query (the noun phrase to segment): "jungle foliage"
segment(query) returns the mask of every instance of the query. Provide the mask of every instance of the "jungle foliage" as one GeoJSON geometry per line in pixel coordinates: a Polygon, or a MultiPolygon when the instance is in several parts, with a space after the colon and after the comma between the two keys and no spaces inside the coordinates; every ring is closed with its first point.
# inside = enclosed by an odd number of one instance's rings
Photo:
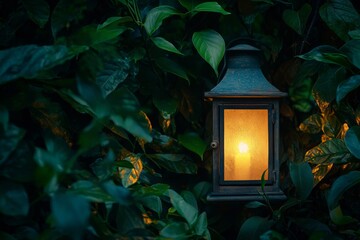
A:
{"type": "Polygon", "coordinates": [[[0,239],[7,239],[184,239],[355,239],[360,237],[360,87],[360,19],[358,2],[347,0],[224,0],[220,1],[190,0],[17,0],[0,3],[0,239]],[[205,198],[211,189],[211,150],[208,146],[211,139],[211,104],[203,101],[203,93],[215,86],[225,67],[223,61],[226,46],[234,39],[252,39],[264,52],[263,72],[270,82],[290,96],[281,102],[281,183],[288,200],[278,203],[265,202],[235,203],[208,203],[205,198]]]}

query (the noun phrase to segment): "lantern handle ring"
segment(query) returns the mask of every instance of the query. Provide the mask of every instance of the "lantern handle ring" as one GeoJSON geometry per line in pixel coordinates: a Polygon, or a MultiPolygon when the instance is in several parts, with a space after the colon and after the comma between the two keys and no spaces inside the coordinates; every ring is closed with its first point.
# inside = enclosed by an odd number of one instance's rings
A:
{"type": "Polygon", "coordinates": [[[210,145],[212,147],[210,148],[216,149],[217,148],[219,144],[218,141],[212,141],[210,145]]]}

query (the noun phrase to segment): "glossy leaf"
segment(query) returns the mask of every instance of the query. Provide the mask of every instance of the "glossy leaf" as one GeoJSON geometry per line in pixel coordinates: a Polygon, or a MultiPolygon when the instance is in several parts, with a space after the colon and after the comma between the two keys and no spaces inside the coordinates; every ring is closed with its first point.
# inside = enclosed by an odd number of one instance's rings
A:
{"type": "Polygon", "coordinates": [[[120,24],[128,23],[132,21],[132,19],[128,16],[124,16],[126,17],[110,17],[103,22],[103,23],[98,25],[97,29],[109,28],[109,27],[113,28],[117,28],[120,24]]]}
{"type": "Polygon", "coordinates": [[[191,12],[208,12],[219,13],[225,15],[227,15],[231,13],[226,11],[216,2],[205,2],[197,5],[193,8],[192,7],[191,12]]]}
{"type": "Polygon", "coordinates": [[[57,192],[51,199],[51,208],[52,212],[56,225],[59,230],[63,231],[72,235],[78,235],[87,227],[90,214],[90,202],[82,196],[78,195],[68,192],[57,192]]]}
{"type": "Polygon", "coordinates": [[[258,201],[252,201],[248,203],[244,206],[247,208],[253,209],[262,207],[266,207],[267,206],[263,203],[258,201]]]}
{"type": "Polygon", "coordinates": [[[112,197],[113,201],[118,203],[121,205],[127,206],[130,205],[131,201],[131,196],[129,190],[126,188],[121,186],[115,185],[113,181],[110,180],[102,183],[102,188],[112,197]]]}
{"type": "Polygon", "coordinates": [[[350,216],[344,216],[342,210],[340,206],[338,206],[335,208],[330,210],[330,217],[333,222],[337,225],[346,225],[357,222],[356,221],[356,219],[355,219],[350,216]]]}
{"type": "Polygon", "coordinates": [[[41,28],[43,28],[48,21],[49,20],[50,12],[50,7],[48,3],[44,0],[24,0],[22,1],[27,12],[31,20],[37,24],[41,28]]]}
{"type": "Polygon", "coordinates": [[[342,100],[351,92],[356,89],[360,87],[360,75],[354,75],[343,81],[338,85],[336,93],[336,100],[338,103],[342,100]]]}
{"type": "Polygon", "coordinates": [[[207,147],[207,145],[205,141],[195,132],[187,132],[178,136],[179,143],[185,147],[186,148],[200,156],[201,159],[203,159],[203,155],[207,147]]]}
{"type": "Polygon", "coordinates": [[[247,239],[248,240],[255,240],[260,239],[260,236],[268,230],[269,230],[272,224],[273,223],[266,218],[265,218],[257,216],[253,216],[249,218],[248,218],[242,225],[239,231],[239,233],[237,237],[237,240],[247,239]]]}
{"type": "Polygon", "coordinates": [[[159,48],[176,54],[183,55],[172,43],[165,39],[161,37],[153,37],[151,39],[155,45],[159,48]]]}
{"type": "Polygon", "coordinates": [[[351,153],[353,155],[357,158],[360,159],[360,126],[353,126],[346,132],[345,139],[344,138],[346,146],[351,153]]]}
{"type": "Polygon", "coordinates": [[[99,87],[100,85],[100,88],[102,92],[104,97],[105,97],[115,90],[118,86],[120,84],[125,81],[129,73],[130,65],[130,60],[126,57],[118,57],[116,58],[112,58],[112,59],[105,62],[104,63],[103,69],[97,74],[96,78],[96,82],[99,87]]]}
{"type": "Polygon", "coordinates": [[[137,182],[139,178],[143,168],[143,165],[140,155],[131,155],[122,160],[123,161],[129,161],[134,167],[130,169],[128,168],[119,167],[118,170],[121,180],[123,186],[127,188],[137,182]]]}
{"type": "Polygon", "coordinates": [[[313,114],[306,119],[299,125],[299,129],[303,132],[313,134],[319,133],[321,131],[322,123],[322,118],[321,114],[313,114]]]}
{"type": "Polygon", "coordinates": [[[56,5],[52,13],[51,18],[51,25],[53,36],[56,37],[60,31],[71,23],[74,22],[81,20],[84,16],[84,12],[87,8],[86,4],[86,0],[60,0],[56,5]]]}
{"type": "Polygon", "coordinates": [[[358,68],[359,70],[360,68],[360,39],[356,39],[358,40],[350,40],[345,43],[340,49],[342,51],[348,56],[352,64],[358,68]]]}
{"type": "Polygon", "coordinates": [[[160,236],[165,238],[174,239],[187,239],[188,237],[189,227],[186,223],[178,222],[173,222],[164,227],[160,232],[160,236]]]}
{"type": "Polygon", "coordinates": [[[170,198],[171,203],[176,210],[179,214],[181,216],[185,219],[190,226],[192,226],[196,221],[198,217],[198,210],[184,200],[179,194],[174,191],[170,189],[168,190],[168,194],[170,198]]]}
{"type": "Polygon", "coordinates": [[[171,16],[179,14],[179,12],[174,8],[170,6],[165,5],[161,5],[150,10],[147,15],[144,23],[144,27],[149,36],[153,35],[153,34],[162,24],[163,20],[171,16]]]}
{"type": "Polygon", "coordinates": [[[208,222],[207,221],[207,216],[206,212],[202,212],[198,217],[196,222],[194,226],[195,232],[197,235],[202,236],[206,233],[207,229],[208,222]]]}
{"type": "Polygon", "coordinates": [[[194,186],[192,191],[197,199],[199,199],[205,202],[208,194],[211,190],[212,185],[208,182],[202,181],[200,182],[199,182],[194,186]]]}
{"type": "Polygon", "coordinates": [[[141,198],[151,196],[161,196],[165,194],[170,187],[169,185],[160,183],[158,183],[150,186],[144,187],[144,186],[134,193],[134,196],[141,198]]]}
{"type": "Polygon", "coordinates": [[[97,186],[94,182],[90,181],[82,180],[78,180],[80,181],[75,182],[71,185],[71,189],[68,191],[71,193],[82,196],[88,200],[94,202],[110,202],[114,199],[99,186],[97,186]]]}
{"type": "Polygon", "coordinates": [[[326,114],[325,117],[324,123],[322,127],[322,129],[324,133],[327,136],[331,138],[335,138],[339,133],[341,129],[341,123],[335,114],[326,114]]]}
{"type": "Polygon", "coordinates": [[[313,166],[312,172],[314,176],[314,187],[330,172],[333,166],[333,164],[319,164],[314,167],[313,166]]]}
{"type": "Polygon", "coordinates": [[[15,80],[19,78],[35,78],[40,71],[48,70],[69,60],[73,58],[78,54],[82,52],[87,50],[89,48],[82,46],[72,47],[70,48],[66,46],[62,45],[45,46],[27,45],[16,47],[0,51],[0,85],[10,81],[15,80]]]}
{"type": "Polygon", "coordinates": [[[92,170],[99,179],[100,180],[102,181],[107,180],[114,174],[114,168],[113,170],[114,162],[116,157],[113,151],[111,150],[110,149],[105,158],[99,158],[94,162],[90,165],[90,166],[92,170]]]}
{"type": "Polygon", "coordinates": [[[329,45],[322,45],[314,48],[309,52],[299,56],[301,58],[305,60],[314,60],[325,63],[336,64],[345,67],[351,67],[351,64],[347,55],[340,51],[334,47],[329,45]]]}
{"type": "Polygon", "coordinates": [[[359,40],[360,38],[360,29],[355,29],[357,30],[353,30],[348,32],[349,36],[353,39],[355,39],[359,40]]]}
{"type": "Polygon", "coordinates": [[[340,139],[332,139],[322,143],[306,152],[305,157],[305,161],[308,161],[309,163],[316,164],[331,164],[329,163],[342,164],[346,163],[351,159],[351,155],[350,153],[345,145],[344,141],[340,139]]]}
{"type": "Polygon", "coordinates": [[[308,18],[311,12],[311,5],[310,5],[306,3],[298,10],[300,11],[295,11],[291,9],[287,9],[284,11],[282,16],[285,23],[301,36],[304,32],[308,18]]]}
{"type": "Polygon", "coordinates": [[[303,200],[307,199],[311,192],[313,187],[314,180],[311,167],[310,166],[307,162],[299,162],[301,163],[290,162],[289,168],[290,172],[290,176],[292,181],[295,186],[298,197],[303,200]]]}
{"type": "Polygon", "coordinates": [[[216,74],[217,76],[218,74],[218,67],[224,55],[225,51],[225,42],[221,35],[215,31],[210,29],[209,29],[198,32],[195,32],[192,37],[192,41],[197,51],[202,58],[212,67],[216,74]]]}
{"type": "Polygon", "coordinates": [[[162,204],[161,200],[159,196],[149,195],[150,196],[143,197],[139,199],[139,202],[145,206],[158,214],[158,216],[161,216],[163,210],[162,205],[162,204]]]}
{"type": "Polygon", "coordinates": [[[148,154],[147,156],[153,161],[160,166],[171,172],[180,173],[191,174],[195,174],[197,171],[197,165],[189,160],[187,156],[182,154],[148,154]]]}
{"type": "Polygon", "coordinates": [[[339,205],[339,201],[344,193],[351,188],[356,185],[360,183],[360,171],[353,171],[341,176],[336,179],[334,183],[333,183],[327,196],[327,202],[330,210],[334,209],[339,205]]]}
{"type": "Polygon", "coordinates": [[[330,29],[336,33],[339,38],[345,41],[349,39],[348,32],[354,28],[359,25],[360,17],[358,13],[352,4],[350,0],[331,0],[322,5],[319,11],[320,15],[322,19],[327,25],[330,29]]]}
{"type": "Polygon", "coordinates": [[[318,100],[317,98],[321,98],[320,102],[321,101],[324,101],[329,103],[333,101],[336,97],[336,90],[339,83],[344,79],[345,79],[346,73],[346,72],[345,68],[341,67],[329,67],[320,72],[319,76],[315,83],[313,87],[313,93],[315,100],[319,101],[318,100]]]}
{"type": "Polygon", "coordinates": [[[198,209],[198,206],[197,201],[193,193],[187,190],[182,190],[180,194],[186,202],[193,206],[196,209],[198,209]]]}
{"type": "Polygon", "coordinates": [[[30,206],[29,201],[28,195],[23,186],[17,183],[8,181],[1,181],[0,184],[0,212],[5,215],[12,216],[25,216],[28,214],[30,206]]]}
{"type": "Polygon", "coordinates": [[[178,104],[178,101],[165,93],[163,94],[157,94],[153,96],[153,102],[156,107],[161,113],[166,114],[172,115],[173,114],[176,112],[178,104]]]}
{"type": "Polygon", "coordinates": [[[1,148],[0,155],[0,164],[2,164],[16,148],[18,144],[24,136],[25,134],[25,130],[18,127],[12,124],[11,124],[6,127],[6,129],[0,129],[0,144],[1,148]]]}
{"type": "Polygon", "coordinates": [[[187,73],[182,66],[168,58],[161,57],[154,59],[156,60],[156,64],[159,66],[162,71],[167,72],[186,80],[190,85],[190,81],[187,73]]]}

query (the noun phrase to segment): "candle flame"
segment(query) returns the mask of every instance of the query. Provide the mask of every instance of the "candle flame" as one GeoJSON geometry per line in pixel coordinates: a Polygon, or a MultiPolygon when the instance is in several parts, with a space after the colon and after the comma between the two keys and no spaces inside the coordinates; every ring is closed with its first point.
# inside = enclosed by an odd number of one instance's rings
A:
{"type": "Polygon", "coordinates": [[[245,153],[249,152],[249,149],[248,144],[244,143],[245,142],[240,142],[238,146],[238,148],[240,152],[241,153],[245,153]]]}

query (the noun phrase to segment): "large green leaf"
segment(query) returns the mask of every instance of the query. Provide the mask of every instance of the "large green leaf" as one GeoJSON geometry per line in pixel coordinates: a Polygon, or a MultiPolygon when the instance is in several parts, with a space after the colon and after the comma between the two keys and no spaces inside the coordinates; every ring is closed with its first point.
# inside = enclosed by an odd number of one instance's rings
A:
{"type": "Polygon", "coordinates": [[[16,148],[21,139],[23,138],[25,134],[25,130],[17,127],[13,124],[9,124],[6,128],[7,129],[1,129],[0,127],[0,144],[1,148],[0,155],[0,164],[2,164],[16,148]]]}
{"type": "Polygon", "coordinates": [[[196,221],[198,217],[198,210],[184,200],[179,194],[174,191],[170,189],[168,191],[169,198],[170,196],[170,200],[173,206],[179,214],[180,215],[185,219],[190,226],[192,226],[196,221]]]}
{"type": "Polygon", "coordinates": [[[195,32],[192,37],[192,41],[196,49],[199,54],[214,70],[217,76],[218,76],[218,67],[224,55],[225,51],[225,42],[221,35],[217,32],[213,30],[209,29],[198,32],[195,32]]]}
{"type": "Polygon", "coordinates": [[[170,73],[175,75],[183,79],[187,80],[187,81],[190,85],[190,81],[188,77],[187,73],[183,68],[182,66],[168,58],[162,57],[160,57],[155,59],[156,63],[161,69],[162,71],[170,73]]]}
{"type": "Polygon", "coordinates": [[[106,61],[104,63],[103,69],[97,74],[96,78],[96,82],[100,87],[101,90],[103,94],[103,96],[107,96],[108,95],[115,90],[118,86],[120,84],[125,81],[129,73],[130,67],[130,60],[126,57],[116,57],[118,58],[113,58],[106,61]]]}
{"type": "Polygon", "coordinates": [[[306,162],[294,163],[296,162],[291,162],[289,166],[291,180],[295,186],[298,197],[302,200],[305,200],[310,194],[312,190],[313,186],[314,179],[310,165],[306,162]]]}
{"type": "Polygon", "coordinates": [[[70,48],[63,45],[45,46],[27,45],[16,47],[0,51],[0,85],[10,81],[20,78],[35,78],[40,71],[47,70],[73,58],[80,53],[87,50],[88,48],[84,46],[75,46],[70,48]]]}
{"type": "Polygon", "coordinates": [[[77,195],[81,195],[82,196],[90,201],[97,202],[110,202],[114,199],[99,186],[94,183],[95,182],[83,180],[79,180],[71,185],[69,192],[73,193],[77,195]]]}
{"type": "Polygon", "coordinates": [[[287,9],[284,11],[282,16],[285,23],[301,36],[304,32],[308,18],[311,12],[311,5],[306,3],[298,10],[300,11],[295,11],[291,9],[287,9]]]}
{"type": "Polygon", "coordinates": [[[197,5],[193,8],[192,7],[191,12],[209,12],[220,13],[224,15],[227,15],[231,13],[226,11],[216,2],[205,2],[197,5]]]}
{"type": "Polygon", "coordinates": [[[155,196],[151,195],[149,196],[143,197],[139,199],[139,202],[148,208],[152,210],[158,214],[158,216],[161,216],[163,210],[162,205],[162,204],[161,200],[159,196],[155,196]]]}
{"type": "Polygon", "coordinates": [[[180,134],[178,137],[179,143],[185,147],[186,148],[200,156],[201,159],[203,159],[203,155],[207,147],[207,145],[205,141],[195,132],[187,132],[183,134],[180,134]]]}
{"type": "Polygon", "coordinates": [[[193,190],[192,190],[196,198],[204,202],[206,202],[206,201],[207,196],[211,190],[212,187],[210,183],[209,182],[201,181],[202,182],[198,182],[193,188],[193,190]]]}
{"type": "Polygon", "coordinates": [[[87,1],[85,0],[60,0],[55,7],[53,13],[52,11],[51,20],[51,25],[53,36],[56,37],[60,31],[68,26],[73,22],[76,22],[80,20],[84,17],[84,12],[87,8],[87,1]]]}
{"type": "Polygon", "coordinates": [[[330,29],[336,33],[338,37],[345,41],[349,39],[348,32],[355,29],[360,23],[360,17],[358,13],[352,4],[350,0],[330,0],[321,6],[319,13],[322,19],[328,26],[330,29]]]}
{"type": "Polygon", "coordinates": [[[359,40],[360,38],[360,29],[355,29],[357,30],[353,30],[348,32],[349,36],[353,39],[355,39],[359,40]]]}
{"type": "Polygon", "coordinates": [[[356,39],[358,40],[351,40],[346,42],[340,49],[342,51],[348,56],[352,64],[353,64],[358,68],[360,69],[360,39],[356,39]]]}
{"type": "Polygon", "coordinates": [[[116,217],[116,221],[117,231],[118,231],[123,234],[130,232],[132,231],[130,230],[140,229],[144,229],[144,222],[143,218],[141,214],[137,209],[137,208],[125,206],[120,206],[117,211],[116,217]]]}
{"type": "Polygon", "coordinates": [[[336,99],[336,90],[339,83],[345,79],[346,74],[346,70],[342,67],[328,67],[330,68],[325,68],[325,70],[321,72],[320,71],[319,77],[316,81],[313,87],[313,92],[314,98],[318,101],[325,102],[329,103],[336,99]]]}
{"type": "Polygon", "coordinates": [[[345,139],[344,138],[346,146],[351,153],[353,155],[357,158],[360,159],[360,126],[353,126],[346,132],[345,139]]]}
{"type": "Polygon", "coordinates": [[[181,55],[183,55],[172,43],[165,39],[161,37],[153,37],[151,39],[156,46],[161,49],[174,53],[181,55]]]}
{"type": "Polygon", "coordinates": [[[48,3],[44,0],[22,0],[25,8],[26,9],[29,16],[32,21],[39,25],[39,27],[43,28],[46,23],[48,22],[50,14],[50,7],[48,3]]]}
{"type": "Polygon", "coordinates": [[[343,99],[352,91],[356,89],[360,86],[360,75],[354,75],[343,81],[338,85],[336,93],[336,100],[338,103],[343,99]]]}
{"type": "Polygon", "coordinates": [[[157,94],[153,96],[153,102],[156,108],[164,115],[168,114],[171,115],[175,113],[177,109],[178,103],[178,101],[165,93],[163,94],[157,94]]]}
{"type": "Polygon", "coordinates": [[[307,151],[305,155],[305,161],[307,161],[313,164],[331,164],[329,163],[341,164],[348,163],[351,158],[351,155],[349,151],[345,145],[344,141],[340,139],[332,139],[322,143],[321,143],[317,146],[307,151]]]}
{"type": "Polygon", "coordinates": [[[128,189],[124,187],[116,185],[115,185],[113,181],[109,180],[110,181],[103,182],[101,185],[104,190],[112,197],[113,201],[120,204],[121,205],[127,206],[131,204],[131,195],[128,189]]]}
{"type": "Polygon", "coordinates": [[[127,16],[123,17],[110,17],[103,22],[103,23],[98,25],[97,29],[110,28],[115,29],[119,27],[119,25],[128,23],[132,22],[132,21],[131,17],[127,16]]]}
{"type": "Polygon", "coordinates": [[[206,212],[202,212],[198,217],[194,227],[196,235],[202,236],[206,233],[207,229],[208,222],[207,221],[207,216],[206,212]]]}
{"type": "Polygon", "coordinates": [[[162,25],[162,21],[167,18],[171,16],[179,14],[178,10],[170,6],[165,5],[161,5],[150,10],[147,15],[145,20],[144,27],[146,31],[150,36],[162,25]]]}
{"type": "Polygon", "coordinates": [[[12,216],[25,216],[28,214],[30,206],[28,197],[27,193],[22,185],[13,182],[7,181],[1,181],[0,184],[0,212],[5,215],[12,216]]]}
{"type": "Polygon", "coordinates": [[[122,160],[123,161],[129,161],[133,166],[134,167],[130,169],[130,168],[119,167],[118,170],[121,180],[123,186],[127,188],[132,185],[136,183],[138,180],[142,171],[143,167],[142,161],[140,155],[131,155],[122,160]]]}
{"type": "Polygon", "coordinates": [[[299,56],[301,58],[307,60],[314,60],[325,63],[336,64],[345,67],[351,68],[351,64],[347,55],[342,52],[336,48],[332,46],[328,45],[322,45],[314,48],[309,52],[299,56]]]}
{"type": "Polygon", "coordinates": [[[266,218],[265,218],[257,216],[253,216],[249,218],[248,218],[242,225],[239,231],[239,233],[237,237],[237,240],[247,239],[248,240],[256,240],[260,239],[259,237],[268,230],[269,230],[272,224],[273,223],[266,218]]]}
{"type": "Polygon", "coordinates": [[[197,166],[194,162],[190,161],[186,155],[182,154],[148,154],[147,156],[153,161],[160,166],[171,172],[180,173],[191,174],[195,174],[197,171],[197,166]]]}
{"type": "Polygon", "coordinates": [[[348,190],[354,186],[360,183],[360,171],[353,171],[341,176],[336,179],[334,183],[333,183],[327,196],[327,201],[329,209],[332,210],[336,208],[339,204],[339,202],[343,194],[348,190]]]}
{"type": "Polygon", "coordinates": [[[160,236],[165,238],[168,239],[180,239],[178,240],[184,239],[184,240],[189,238],[190,237],[188,232],[190,231],[188,224],[180,222],[174,222],[165,226],[160,232],[160,236]]]}
{"type": "Polygon", "coordinates": [[[311,115],[306,119],[299,125],[299,129],[303,132],[313,134],[319,133],[321,131],[322,123],[322,118],[321,114],[316,113],[311,115]]]}
{"type": "Polygon", "coordinates": [[[52,196],[51,201],[51,208],[52,212],[56,225],[58,229],[74,236],[81,236],[81,232],[87,227],[90,214],[90,203],[85,197],[69,192],[57,192],[52,196]]]}

